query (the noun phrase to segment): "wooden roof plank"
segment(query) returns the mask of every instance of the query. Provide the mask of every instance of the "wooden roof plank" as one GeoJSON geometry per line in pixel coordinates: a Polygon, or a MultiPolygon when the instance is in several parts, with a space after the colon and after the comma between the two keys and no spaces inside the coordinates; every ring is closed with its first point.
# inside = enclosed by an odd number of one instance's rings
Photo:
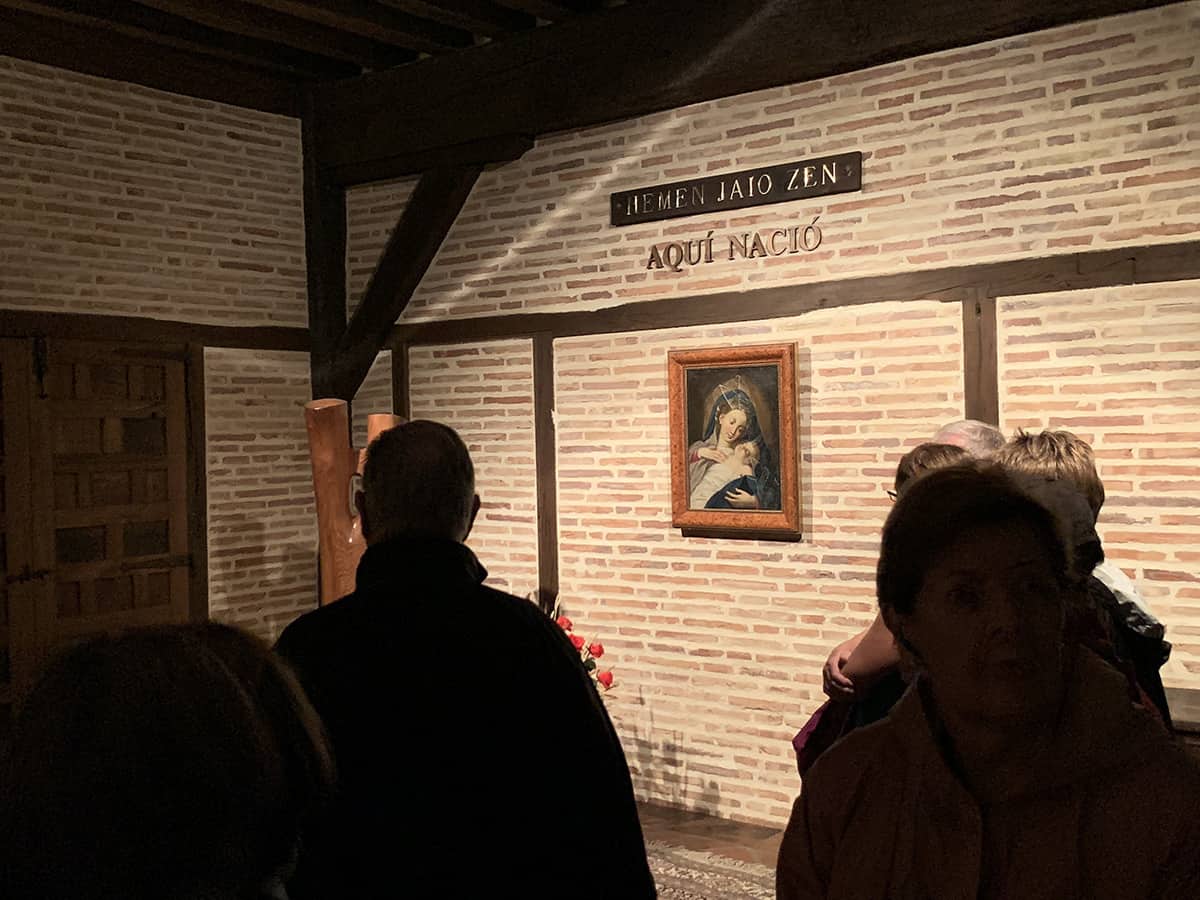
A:
{"type": "Polygon", "coordinates": [[[413,52],[311,22],[238,0],[222,0],[218,4],[206,0],[137,0],[143,5],[193,21],[211,28],[352,62],[366,69],[384,69],[411,61],[416,57],[413,52]]]}
{"type": "Polygon", "coordinates": [[[0,54],[198,98],[292,116],[299,114],[300,98],[297,82],[267,72],[141,40],[113,32],[100,41],[94,28],[70,22],[58,21],[16,10],[0,8],[0,54]]]}
{"type": "Polygon", "coordinates": [[[414,51],[435,54],[473,45],[474,39],[470,32],[413,16],[383,5],[361,2],[348,3],[343,0],[245,0],[251,5],[392,46],[410,49],[414,51]]]}
{"type": "Polygon", "coordinates": [[[512,32],[528,30],[536,27],[536,20],[534,16],[505,7],[486,0],[388,0],[376,1],[405,12],[491,38],[501,37],[512,32]]]}
{"type": "Polygon", "coordinates": [[[216,30],[174,15],[139,5],[115,0],[0,0],[1,6],[107,31],[172,48],[276,72],[290,78],[339,78],[361,74],[361,68],[353,64],[259,40],[216,30]]]}

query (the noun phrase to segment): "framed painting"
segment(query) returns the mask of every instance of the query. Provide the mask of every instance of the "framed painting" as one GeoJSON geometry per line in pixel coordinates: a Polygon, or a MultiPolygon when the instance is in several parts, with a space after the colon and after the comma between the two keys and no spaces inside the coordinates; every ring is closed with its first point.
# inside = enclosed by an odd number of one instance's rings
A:
{"type": "Polygon", "coordinates": [[[791,343],[715,350],[677,351],[668,354],[668,370],[672,484],[672,524],[688,536],[790,540],[800,540],[796,420],[795,347],[791,343]]]}

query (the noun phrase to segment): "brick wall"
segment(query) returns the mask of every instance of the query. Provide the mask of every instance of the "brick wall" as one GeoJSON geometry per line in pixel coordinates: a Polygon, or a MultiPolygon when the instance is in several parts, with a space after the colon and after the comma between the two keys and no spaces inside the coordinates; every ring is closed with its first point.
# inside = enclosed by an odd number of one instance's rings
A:
{"type": "Polygon", "coordinates": [[[411,378],[410,385],[412,418],[437,420],[457,429],[470,449],[476,468],[476,486],[483,505],[467,544],[477,551],[489,572],[488,585],[525,597],[537,591],[538,583],[532,346],[527,339],[482,344],[415,348],[410,353],[411,378]]]}
{"type": "Polygon", "coordinates": [[[645,299],[722,291],[1116,246],[1184,240],[1200,233],[1200,164],[1196,131],[1200,116],[1200,2],[1189,2],[978,45],[816,81],[710,102],[590,129],[544,137],[519,161],[483,174],[405,315],[412,320],[521,311],[571,311],[645,299]],[[849,150],[864,152],[863,192],[619,229],[608,226],[609,192],[849,150]],[[750,260],[724,260],[683,270],[647,272],[648,249],[654,244],[808,223],[819,214],[824,240],[817,252],[750,260]]]}
{"type": "Polygon", "coordinates": [[[130,315],[230,325],[304,325],[307,321],[299,122],[291,119],[0,57],[0,308],[130,315]]]}
{"type": "MultiPolygon", "coordinates": [[[[484,174],[404,316],[409,321],[518,312],[576,311],[635,301],[1194,238],[1200,231],[1200,166],[1195,135],[1200,116],[1200,2],[1190,2],[924,57],[824,80],[722,100],[587,130],[543,137],[525,158],[484,174]],[[618,229],[608,226],[609,192],[847,150],[865,153],[862,193],[618,229]],[[824,240],[816,251],[648,273],[645,262],[652,244],[807,223],[819,215],[824,240]]],[[[889,507],[884,491],[904,450],[962,412],[960,307],[921,302],[838,309],[766,323],[568,339],[555,342],[560,567],[563,602],[583,633],[605,641],[619,686],[608,698],[643,796],[751,821],[781,823],[798,786],[788,739],[820,702],[819,669],[829,648],[870,619],[879,528],[889,507]],[[685,539],[670,524],[665,353],[670,349],[770,342],[795,339],[800,347],[801,493],[805,539],[799,544],[685,539]]],[[[1111,498],[1101,525],[1113,556],[1135,573],[1171,628],[1178,649],[1167,680],[1200,687],[1193,650],[1195,527],[1185,498],[1195,483],[1195,394],[1178,368],[1200,333],[1179,286],[1073,297],[1050,326],[1025,322],[1056,307],[1057,298],[1004,299],[1000,317],[1004,424],[1064,424],[1096,439],[1111,498]],[[1083,428],[1074,417],[1128,417],[1124,380],[1149,387],[1129,388],[1153,440],[1130,440],[1130,427],[1110,421],[1083,428]],[[1153,301],[1146,313],[1170,324],[1160,337],[1149,319],[1105,325],[1112,305],[1134,316],[1133,298],[1153,301]],[[1098,343],[1154,344],[1134,358],[1101,358],[1098,343]],[[1152,375],[1118,366],[1153,358],[1165,365],[1152,375]],[[1171,535],[1167,552],[1153,558],[1152,534],[1171,535]]],[[[446,403],[467,404],[454,390],[492,393],[491,377],[462,371],[446,347],[411,357],[413,395],[439,386],[446,403]]],[[[505,465],[482,440],[472,450],[497,478],[532,481],[533,471],[505,465]]],[[[410,187],[373,188],[372,200],[397,216],[410,187]]],[[[486,564],[506,550],[483,531],[473,542],[486,564]]],[[[470,355],[500,346],[458,348],[470,355]]]]}
{"type": "Polygon", "coordinates": [[[886,493],[901,453],[962,413],[961,316],[959,305],[924,302],[844,308],[762,323],[559,340],[555,346],[560,559],[563,604],[583,634],[603,640],[618,684],[608,698],[643,796],[744,819],[782,823],[799,786],[789,739],[821,701],[820,668],[829,648],[867,623],[874,614],[874,572],[879,529],[891,505],[886,493]],[[800,544],[684,538],[670,525],[670,475],[666,372],[667,350],[796,340],[798,360],[801,498],[804,539],[800,544]]]}
{"type": "Polygon", "coordinates": [[[303,408],[310,397],[308,354],[208,348],[205,353],[208,505],[209,598],[211,617],[241,625],[272,641],[294,617],[316,605],[316,517],[303,408]]]}
{"type": "Polygon", "coordinates": [[[998,305],[999,351],[1002,424],[1006,429],[1056,427],[1069,429],[1093,445],[1107,497],[1098,523],[1108,557],[1125,568],[1155,612],[1165,621],[1174,649],[1164,673],[1164,683],[1179,687],[1200,687],[1200,299],[1200,281],[1002,299],[998,305]]]}
{"type": "Polygon", "coordinates": [[[393,409],[392,382],[392,351],[383,351],[377,357],[351,403],[353,446],[364,449],[367,444],[367,417],[372,414],[391,413],[393,409]]]}

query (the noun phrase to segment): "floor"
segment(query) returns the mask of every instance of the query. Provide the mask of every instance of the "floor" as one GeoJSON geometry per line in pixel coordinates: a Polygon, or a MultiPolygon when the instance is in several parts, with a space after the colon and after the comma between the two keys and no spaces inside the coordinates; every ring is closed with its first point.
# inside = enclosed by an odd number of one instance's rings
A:
{"type": "Polygon", "coordinates": [[[731,821],[702,813],[649,804],[639,804],[639,812],[645,837],[648,842],[654,841],[688,849],[709,852],[721,856],[774,868],[782,833],[780,829],[731,821]]]}

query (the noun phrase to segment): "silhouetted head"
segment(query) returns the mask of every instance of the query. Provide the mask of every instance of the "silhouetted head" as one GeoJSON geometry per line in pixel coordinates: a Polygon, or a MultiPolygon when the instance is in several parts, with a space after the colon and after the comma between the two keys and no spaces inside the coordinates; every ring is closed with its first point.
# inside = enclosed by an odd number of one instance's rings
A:
{"type": "Polygon", "coordinates": [[[182,626],[144,629],[89,640],[62,653],[44,671],[15,719],[11,744],[0,768],[0,895],[48,900],[98,900],[118,897],[133,900],[239,900],[256,897],[285,876],[295,854],[303,821],[328,792],[333,774],[315,715],[287,672],[260,641],[221,626],[182,626]]]}
{"type": "Polygon", "coordinates": [[[877,594],[882,616],[901,645],[927,673],[937,701],[961,716],[1009,722],[1044,715],[1063,687],[1063,653],[1067,609],[1079,586],[1070,566],[1071,550],[1055,515],[1031,496],[1017,477],[992,462],[969,461],[921,474],[905,487],[884,527],[877,576],[877,594]]]}
{"type": "Polygon", "coordinates": [[[916,446],[901,458],[895,474],[893,496],[898,495],[902,489],[911,479],[924,472],[954,464],[970,458],[969,451],[958,445],[929,442],[916,446]]]}
{"type": "Polygon", "coordinates": [[[389,429],[378,436],[369,446],[363,474],[363,488],[357,499],[362,518],[363,533],[369,545],[399,537],[428,537],[462,541],[467,537],[479,507],[479,497],[475,494],[474,469],[467,446],[453,429],[433,421],[418,420],[389,429]]]}

